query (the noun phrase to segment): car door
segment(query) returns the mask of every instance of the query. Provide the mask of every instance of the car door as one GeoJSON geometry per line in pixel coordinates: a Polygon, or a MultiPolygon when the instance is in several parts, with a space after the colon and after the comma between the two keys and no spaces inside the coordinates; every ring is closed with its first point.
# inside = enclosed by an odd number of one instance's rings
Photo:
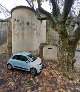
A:
{"type": "Polygon", "coordinates": [[[19,68],[20,56],[21,55],[15,55],[13,56],[11,62],[12,60],[12,64],[14,68],[19,68]]]}
{"type": "Polygon", "coordinates": [[[29,66],[30,68],[29,63],[30,63],[27,58],[28,57],[26,57],[22,55],[20,55],[20,58],[19,65],[18,65],[21,69],[29,71],[28,70],[30,69],[29,66]]]}

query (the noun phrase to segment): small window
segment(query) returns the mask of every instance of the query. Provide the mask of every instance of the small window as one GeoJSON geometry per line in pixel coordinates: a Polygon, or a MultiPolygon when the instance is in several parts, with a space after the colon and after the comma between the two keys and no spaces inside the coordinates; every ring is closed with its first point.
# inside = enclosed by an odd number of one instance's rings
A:
{"type": "Polygon", "coordinates": [[[27,61],[27,58],[24,56],[20,56],[20,60],[23,61],[27,61]]]}
{"type": "Polygon", "coordinates": [[[17,55],[13,56],[12,60],[13,59],[20,60],[20,55],[17,55]]]}
{"type": "Polygon", "coordinates": [[[34,62],[37,58],[37,57],[31,54],[29,54],[28,57],[32,59],[34,62]]]}
{"type": "Polygon", "coordinates": [[[49,48],[47,49],[51,49],[53,48],[49,48]]]}
{"type": "Polygon", "coordinates": [[[29,25],[29,22],[27,22],[27,25],[29,25]]]}
{"type": "Polygon", "coordinates": [[[27,61],[27,58],[25,56],[19,55],[15,55],[15,57],[14,55],[12,59],[20,60],[23,61],[27,61]]]}

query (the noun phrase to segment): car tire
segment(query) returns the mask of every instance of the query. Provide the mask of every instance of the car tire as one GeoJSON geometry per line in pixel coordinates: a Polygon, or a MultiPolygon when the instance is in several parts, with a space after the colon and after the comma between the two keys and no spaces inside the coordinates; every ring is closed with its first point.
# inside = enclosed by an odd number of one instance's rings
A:
{"type": "Polygon", "coordinates": [[[37,73],[37,72],[36,68],[32,68],[31,67],[30,72],[32,75],[36,75],[37,73]]]}
{"type": "Polygon", "coordinates": [[[13,68],[11,64],[7,64],[7,68],[10,70],[14,69],[13,68]]]}

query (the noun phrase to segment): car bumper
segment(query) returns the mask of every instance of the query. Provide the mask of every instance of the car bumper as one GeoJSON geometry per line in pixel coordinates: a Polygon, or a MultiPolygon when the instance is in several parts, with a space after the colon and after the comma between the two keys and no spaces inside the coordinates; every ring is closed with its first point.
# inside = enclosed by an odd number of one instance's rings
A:
{"type": "Polygon", "coordinates": [[[41,73],[42,69],[38,70],[37,69],[37,73],[41,73]]]}
{"type": "Polygon", "coordinates": [[[43,67],[42,65],[38,67],[37,68],[37,73],[40,73],[42,71],[43,67]]]}

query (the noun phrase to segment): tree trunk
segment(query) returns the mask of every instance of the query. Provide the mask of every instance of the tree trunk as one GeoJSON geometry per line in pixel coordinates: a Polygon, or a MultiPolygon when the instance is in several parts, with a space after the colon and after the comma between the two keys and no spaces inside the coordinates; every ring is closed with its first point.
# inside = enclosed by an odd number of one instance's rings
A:
{"type": "Polygon", "coordinates": [[[69,35],[67,33],[65,26],[61,24],[59,28],[59,32],[58,30],[59,34],[59,41],[58,54],[58,58],[59,66],[60,66],[62,71],[73,71],[74,70],[74,66],[75,58],[74,59],[75,55],[76,45],[69,39],[69,35]]]}
{"type": "Polygon", "coordinates": [[[61,46],[59,46],[58,57],[59,65],[61,66],[61,70],[68,71],[73,71],[74,70],[75,56],[75,47],[66,45],[65,46],[63,45],[61,46]],[[68,49],[65,49],[66,48],[68,49]],[[72,48],[73,48],[73,49],[72,50],[72,48]]]}

